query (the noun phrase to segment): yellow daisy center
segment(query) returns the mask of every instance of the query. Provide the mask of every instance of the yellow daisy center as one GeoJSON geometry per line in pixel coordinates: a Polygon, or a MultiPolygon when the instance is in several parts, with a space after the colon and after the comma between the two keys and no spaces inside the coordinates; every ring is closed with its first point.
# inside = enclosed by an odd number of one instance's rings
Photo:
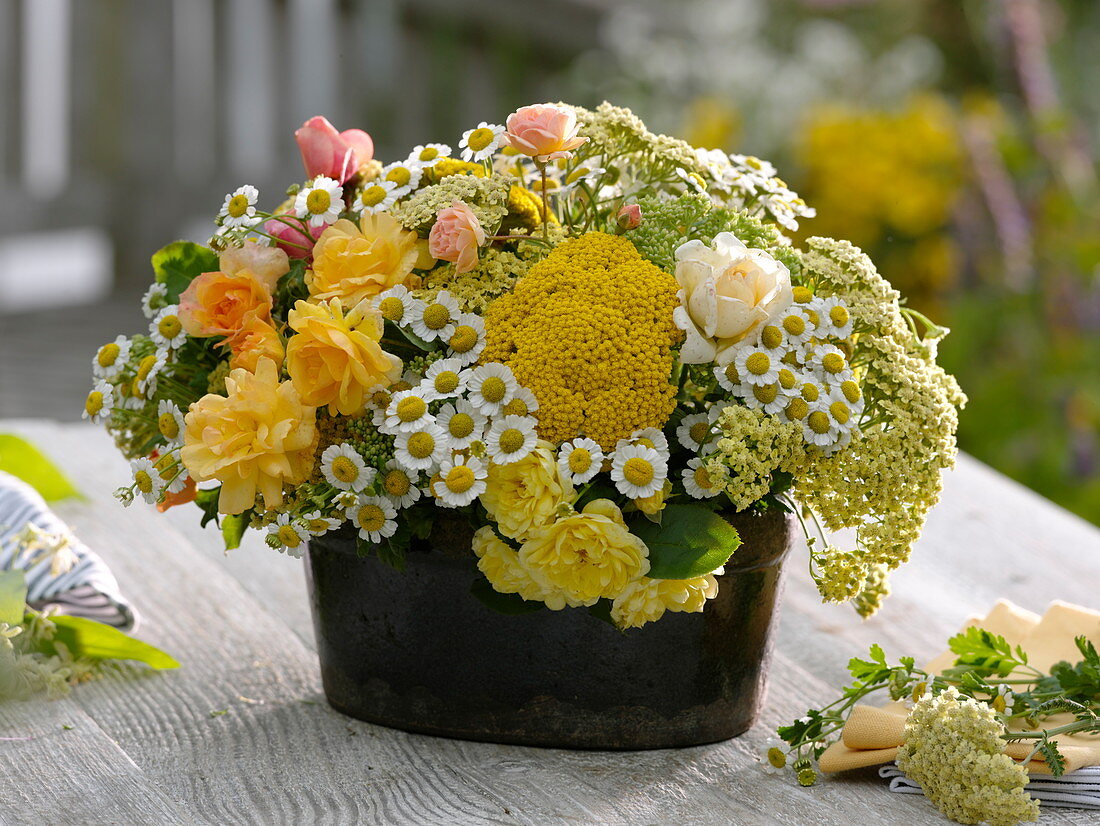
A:
{"type": "Polygon", "coordinates": [[[332,474],[335,478],[344,483],[352,483],[358,479],[360,472],[356,464],[347,456],[339,455],[333,461],[331,465],[332,474]]]}
{"type": "Polygon", "coordinates": [[[833,417],[839,424],[844,425],[849,421],[850,415],[850,409],[843,403],[838,401],[831,404],[829,410],[833,417]]]}
{"type": "Polygon", "coordinates": [[[804,286],[797,286],[793,288],[793,296],[796,303],[804,304],[810,302],[813,298],[813,292],[808,288],[804,286]]]}
{"type": "Polygon", "coordinates": [[[143,494],[147,494],[151,492],[153,488],[153,483],[151,475],[146,470],[139,470],[135,475],[135,482],[138,488],[143,494]]]}
{"type": "Polygon", "coordinates": [[[778,384],[773,384],[753,386],[753,394],[756,399],[763,404],[770,404],[776,400],[778,393],[778,384]]]}
{"type": "Polygon", "coordinates": [[[714,485],[709,474],[704,466],[698,466],[693,473],[693,478],[696,485],[703,489],[710,490],[714,485]]]}
{"type": "Polygon", "coordinates": [[[436,303],[427,307],[424,312],[423,318],[425,326],[431,330],[439,330],[445,327],[451,320],[450,310],[443,304],[436,303]]]}
{"type": "Polygon", "coordinates": [[[783,342],[783,333],[779,328],[773,325],[768,325],[763,328],[761,335],[761,342],[763,346],[769,349],[774,349],[780,346],[783,342]]]}
{"type": "Polygon", "coordinates": [[[634,441],[634,444],[643,446],[652,449],[656,449],[656,445],[652,440],[647,437],[640,437],[634,441]]]}
{"type": "Polygon", "coordinates": [[[314,189],[307,195],[306,202],[306,207],[311,214],[322,214],[328,211],[331,205],[331,197],[329,193],[322,189],[314,189]]]}
{"type": "Polygon", "coordinates": [[[423,400],[415,396],[410,396],[399,401],[396,408],[396,415],[401,421],[406,423],[416,421],[424,416],[427,411],[427,405],[423,400]]]}
{"type": "Polygon", "coordinates": [[[407,186],[411,179],[411,173],[408,168],[399,166],[392,169],[386,174],[386,180],[393,182],[399,187],[407,186]]]}
{"type": "Polygon", "coordinates": [[[809,411],[808,404],[802,398],[796,398],[791,400],[785,411],[788,418],[792,420],[800,420],[806,416],[809,411]]]}
{"type": "Polygon", "coordinates": [[[97,354],[97,362],[99,366],[104,368],[109,367],[116,361],[120,353],[120,346],[116,343],[112,342],[101,347],[97,354]]]}
{"type": "Polygon", "coordinates": [[[861,392],[857,383],[852,380],[846,380],[841,385],[841,391],[847,401],[853,404],[859,401],[861,397],[861,392]]]}
{"type": "Polygon", "coordinates": [[[756,352],[747,357],[745,365],[747,370],[754,375],[764,375],[771,369],[771,359],[766,353],[756,352]]]}
{"type": "Polygon", "coordinates": [[[135,377],[135,380],[139,382],[145,380],[149,375],[156,362],[156,357],[153,355],[147,355],[141,362],[135,377]]]}
{"type": "Polygon", "coordinates": [[[449,342],[450,348],[457,353],[468,353],[477,343],[478,337],[477,332],[473,327],[466,325],[459,325],[456,329],[449,342]]]}
{"type": "Polygon", "coordinates": [[[141,378],[136,378],[129,384],[130,391],[129,395],[133,398],[138,399],[144,399],[145,397],[140,385],[141,378]]]}
{"type": "Polygon", "coordinates": [[[297,530],[287,523],[278,527],[277,535],[280,542],[285,546],[291,548],[296,548],[301,544],[302,539],[297,530]]]}
{"type": "Polygon", "coordinates": [[[448,370],[442,371],[436,375],[433,384],[435,390],[440,393],[453,393],[458,387],[460,382],[458,373],[448,370]]]}
{"type": "Polygon", "coordinates": [[[830,428],[830,423],[828,415],[822,411],[818,410],[808,414],[807,423],[812,431],[820,435],[827,433],[830,428]]]}
{"type": "Polygon", "coordinates": [[[785,331],[793,336],[801,336],[805,331],[805,321],[801,316],[791,315],[784,318],[782,325],[785,331]]]}
{"type": "Polygon", "coordinates": [[[807,307],[805,310],[808,316],[811,323],[816,326],[820,324],[820,318],[816,311],[807,307]]]}
{"type": "Polygon", "coordinates": [[[631,484],[638,487],[644,487],[650,484],[656,475],[652,464],[648,461],[639,457],[633,457],[624,462],[623,472],[624,478],[631,484]]]}
{"type": "Polygon", "coordinates": [[[740,378],[738,373],[734,364],[731,363],[726,366],[724,371],[727,381],[734,385],[740,384],[740,378]]]}
{"type": "Polygon", "coordinates": [[[475,426],[474,418],[466,413],[457,413],[448,421],[448,430],[451,436],[461,439],[465,438],[472,434],[475,426]]]}
{"type": "Polygon", "coordinates": [[[503,379],[497,376],[489,376],[481,385],[481,394],[485,400],[491,403],[498,403],[502,401],[505,396],[507,391],[507,387],[503,379]]]}
{"type": "Polygon", "coordinates": [[[499,438],[498,443],[502,451],[509,454],[518,451],[523,446],[525,439],[524,433],[520,430],[516,428],[508,428],[502,432],[499,438]]]}
{"type": "Polygon", "coordinates": [[[439,157],[439,150],[433,147],[426,147],[418,154],[418,160],[425,162],[432,161],[439,157]]]}
{"type": "Polygon", "coordinates": [[[409,439],[407,443],[407,450],[411,456],[417,459],[425,459],[432,455],[435,450],[435,439],[430,433],[422,431],[413,434],[409,439]]]}
{"type": "Polygon", "coordinates": [[[167,315],[158,322],[158,331],[164,338],[169,340],[174,339],[183,328],[179,319],[176,315],[167,315]]]}
{"type": "Polygon", "coordinates": [[[797,382],[797,378],[793,372],[786,368],[782,368],[778,374],[778,380],[783,389],[788,390],[794,388],[797,382]]]}
{"type": "Polygon", "coordinates": [[[391,394],[383,390],[379,390],[372,394],[371,401],[377,408],[387,408],[392,400],[391,394]]]}
{"type": "Polygon", "coordinates": [[[385,514],[380,506],[373,504],[366,504],[359,509],[356,520],[359,528],[369,532],[376,532],[382,529],[386,521],[385,514]]]}
{"type": "Polygon", "coordinates": [[[689,436],[696,443],[701,444],[706,440],[709,430],[709,423],[705,421],[699,421],[692,425],[689,430],[689,436]]]}
{"type": "Polygon", "coordinates": [[[320,518],[316,518],[308,521],[309,532],[320,534],[327,531],[329,526],[327,520],[320,518]]]}
{"type": "Polygon", "coordinates": [[[835,306],[830,309],[829,316],[832,323],[837,327],[843,327],[849,322],[849,314],[847,309],[842,306],[835,306]]]}
{"type": "Polygon", "coordinates": [[[379,305],[379,309],[384,319],[394,322],[398,322],[403,318],[405,309],[403,301],[399,298],[395,296],[388,296],[381,301],[379,305]]]}
{"type": "Polygon", "coordinates": [[[494,140],[494,134],[492,130],[487,128],[482,127],[473,130],[467,139],[467,146],[472,150],[476,152],[483,150],[494,140]]]}
{"type": "Polygon", "coordinates": [[[587,472],[591,468],[593,460],[590,451],[584,448],[574,448],[570,453],[568,457],[568,465],[571,471],[575,474],[582,474],[587,472]]]}
{"type": "Polygon", "coordinates": [[[464,465],[458,465],[451,469],[448,473],[444,481],[445,485],[450,492],[460,494],[468,491],[474,484],[476,480],[474,472],[468,467],[464,465]]]}
{"type": "Polygon", "coordinates": [[[771,747],[767,753],[768,762],[774,767],[778,769],[784,768],[786,765],[786,756],[780,748],[776,747],[771,747]]]}
{"type": "Polygon", "coordinates": [[[158,418],[158,428],[160,432],[166,439],[173,440],[177,438],[179,434],[179,425],[175,416],[169,412],[164,412],[158,418]]]}
{"type": "Polygon", "coordinates": [[[525,401],[519,398],[515,398],[503,407],[503,414],[510,415],[527,416],[530,412],[525,401]]]}
{"type": "Polygon", "coordinates": [[[360,196],[360,200],[363,205],[367,207],[373,207],[384,201],[387,195],[387,191],[385,187],[377,184],[372,184],[364,189],[360,196]]]}
{"type": "Polygon", "coordinates": [[[405,496],[411,488],[411,482],[407,474],[403,471],[396,469],[391,469],[385,476],[383,480],[383,488],[389,495],[397,497],[405,496]]]}
{"type": "Polygon", "coordinates": [[[248,199],[244,194],[235,194],[229,201],[227,208],[227,214],[233,218],[238,218],[242,216],[246,213],[249,206],[248,199]]]}
{"type": "Polygon", "coordinates": [[[812,383],[808,382],[803,384],[801,391],[801,395],[804,400],[808,402],[816,402],[820,396],[820,389],[812,383]]]}
{"type": "Polygon", "coordinates": [[[90,416],[97,415],[103,408],[103,392],[93,390],[88,395],[85,405],[85,409],[90,416]]]}
{"type": "Polygon", "coordinates": [[[839,353],[827,353],[822,360],[822,366],[828,373],[836,374],[842,371],[845,366],[845,360],[839,353]]]}

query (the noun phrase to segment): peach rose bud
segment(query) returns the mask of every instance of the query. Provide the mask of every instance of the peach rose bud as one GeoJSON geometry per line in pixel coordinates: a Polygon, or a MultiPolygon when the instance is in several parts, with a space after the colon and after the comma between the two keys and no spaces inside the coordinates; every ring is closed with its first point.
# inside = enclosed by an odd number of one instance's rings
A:
{"type": "Polygon", "coordinates": [[[522,107],[508,117],[506,124],[506,137],[510,147],[543,163],[552,160],[571,157],[572,151],[589,139],[577,135],[578,124],[574,110],[548,103],[522,107]]]}
{"type": "Polygon", "coordinates": [[[456,273],[463,273],[472,270],[478,262],[478,248],[485,243],[486,235],[477,217],[467,205],[460,201],[453,201],[451,207],[440,210],[428,238],[429,251],[434,258],[456,263],[456,273]]]}
{"type": "Polygon", "coordinates": [[[315,116],[304,123],[295,133],[308,178],[323,175],[344,183],[356,173],[361,165],[373,158],[373,142],[369,135],[361,130],[353,129],[340,132],[323,116],[315,116]]]}
{"type": "Polygon", "coordinates": [[[641,225],[643,216],[640,205],[636,204],[629,204],[622,207],[618,212],[616,218],[616,223],[620,230],[625,231],[635,229],[641,225]]]}

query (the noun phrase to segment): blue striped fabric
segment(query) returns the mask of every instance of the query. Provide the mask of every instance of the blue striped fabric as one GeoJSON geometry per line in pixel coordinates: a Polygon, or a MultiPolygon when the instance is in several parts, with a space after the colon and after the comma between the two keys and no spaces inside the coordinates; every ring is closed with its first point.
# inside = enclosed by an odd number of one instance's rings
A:
{"type": "Polygon", "coordinates": [[[31,487],[15,477],[0,471],[0,570],[24,569],[28,588],[28,603],[37,610],[52,606],[60,613],[87,617],[128,631],[136,625],[136,615],[120,593],[118,583],[102,559],[76,538],[72,547],[78,561],[70,570],[56,577],[51,576],[49,559],[27,568],[28,560],[16,552],[16,535],[30,523],[49,533],[68,532],[68,526],[53,513],[39,494],[31,487]]]}

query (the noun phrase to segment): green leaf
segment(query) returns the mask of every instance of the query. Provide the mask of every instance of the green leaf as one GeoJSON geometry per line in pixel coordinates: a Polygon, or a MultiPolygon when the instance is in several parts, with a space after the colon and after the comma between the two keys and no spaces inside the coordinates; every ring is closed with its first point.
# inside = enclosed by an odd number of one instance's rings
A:
{"type": "Polygon", "coordinates": [[[195,504],[202,510],[203,514],[201,521],[201,527],[205,527],[209,522],[213,521],[217,526],[220,522],[218,508],[218,503],[220,496],[220,486],[216,488],[200,489],[196,492],[195,504]]]}
{"type": "Polygon", "coordinates": [[[649,549],[650,570],[647,576],[657,579],[686,579],[707,574],[724,565],[741,543],[736,530],[717,514],[703,507],[686,504],[672,504],[665,507],[662,524],[658,525],[643,519],[635,519],[630,528],[633,533],[644,541],[649,549]]]}
{"type": "Polygon", "coordinates": [[[291,259],[290,268],[278,281],[275,294],[275,305],[288,311],[295,306],[296,301],[308,298],[309,293],[304,276],[306,269],[306,263],[304,259],[291,259]]]}
{"type": "Polygon", "coordinates": [[[117,659],[143,662],[157,669],[173,669],[179,667],[179,663],[168,654],[148,644],[129,636],[113,627],[81,617],[62,615],[49,617],[56,627],[53,640],[44,642],[42,647],[49,647],[58,642],[63,643],[74,656],[98,660],[117,659]]]}
{"type": "Polygon", "coordinates": [[[165,284],[167,288],[167,297],[170,303],[176,303],[195,277],[206,272],[217,271],[219,266],[217,255],[207,247],[187,241],[175,241],[152,255],[151,261],[157,282],[165,284]]]}
{"type": "Polygon", "coordinates": [[[545,604],[540,601],[528,601],[514,593],[507,594],[496,591],[486,578],[479,576],[473,583],[470,590],[471,594],[489,608],[500,613],[510,615],[517,615],[535,612],[546,608],[545,604]]]}
{"type": "Polygon", "coordinates": [[[71,497],[80,497],[80,493],[56,465],[52,462],[33,445],[21,437],[11,434],[0,434],[0,469],[24,481],[37,491],[48,503],[71,497]]]}
{"type": "Polygon", "coordinates": [[[612,601],[608,599],[601,599],[587,609],[592,616],[617,628],[611,616],[612,601]]]}
{"type": "Polygon", "coordinates": [[[1064,774],[1066,766],[1066,762],[1055,741],[1048,740],[1044,740],[1039,747],[1040,752],[1045,759],[1054,777],[1059,777],[1064,774]]]}
{"type": "Polygon", "coordinates": [[[0,623],[5,623],[10,626],[21,625],[24,616],[27,592],[24,572],[20,570],[2,570],[0,574],[0,623]]]}
{"type": "Polygon", "coordinates": [[[399,326],[389,321],[385,321],[386,338],[392,338],[395,333],[422,351],[429,352],[437,348],[433,344],[426,341],[418,336],[406,327],[399,326]]]}
{"type": "Polygon", "coordinates": [[[404,572],[406,565],[406,556],[411,530],[407,523],[401,523],[395,535],[378,544],[371,543],[361,537],[356,537],[356,545],[357,555],[362,558],[374,555],[382,562],[400,572],[404,572]]]}
{"type": "Polygon", "coordinates": [[[230,550],[238,548],[245,532],[249,525],[252,509],[241,514],[227,515],[222,519],[221,528],[226,550],[230,550]]]}
{"type": "Polygon", "coordinates": [[[1011,647],[1004,638],[976,626],[967,629],[949,639],[949,647],[957,656],[954,667],[945,672],[955,674],[965,670],[972,670],[980,676],[989,676],[995,674],[1001,677],[1007,676],[1023,661],[1018,655],[1014,655],[1011,647]]]}

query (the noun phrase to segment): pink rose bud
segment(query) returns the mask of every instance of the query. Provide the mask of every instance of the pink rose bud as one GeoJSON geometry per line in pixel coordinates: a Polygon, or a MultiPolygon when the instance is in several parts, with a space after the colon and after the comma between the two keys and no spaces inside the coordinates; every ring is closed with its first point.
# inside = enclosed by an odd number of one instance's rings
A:
{"type": "Polygon", "coordinates": [[[477,217],[467,205],[460,201],[453,201],[451,207],[440,210],[428,238],[429,253],[436,258],[456,263],[456,273],[463,273],[472,270],[478,262],[478,248],[485,243],[486,235],[477,217]]]}
{"type": "Polygon", "coordinates": [[[640,205],[636,204],[625,205],[618,211],[616,219],[619,228],[624,231],[635,229],[641,225],[643,216],[640,205]]]}
{"type": "Polygon", "coordinates": [[[305,234],[299,221],[295,220],[290,213],[278,213],[289,217],[282,219],[271,218],[264,225],[264,232],[276,238],[276,245],[290,257],[307,259],[311,257],[313,247],[319,237],[330,224],[326,223],[309,227],[309,237],[305,234]]]}
{"type": "Polygon", "coordinates": [[[343,183],[350,179],[362,165],[373,158],[373,142],[369,135],[361,130],[351,129],[340,132],[323,116],[315,116],[304,123],[295,133],[307,175],[311,179],[319,175],[323,175],[343,183]]]}
{"type": "Polygon", "coordinates": [[[578,126],[576,116],[572,109],[550,103],[522,107],[508,117],[506,124],[506,137],[511,147],[544,163],[550,160],[571,157],[572,151],[589,139],[577,135],[578,126]]]}

